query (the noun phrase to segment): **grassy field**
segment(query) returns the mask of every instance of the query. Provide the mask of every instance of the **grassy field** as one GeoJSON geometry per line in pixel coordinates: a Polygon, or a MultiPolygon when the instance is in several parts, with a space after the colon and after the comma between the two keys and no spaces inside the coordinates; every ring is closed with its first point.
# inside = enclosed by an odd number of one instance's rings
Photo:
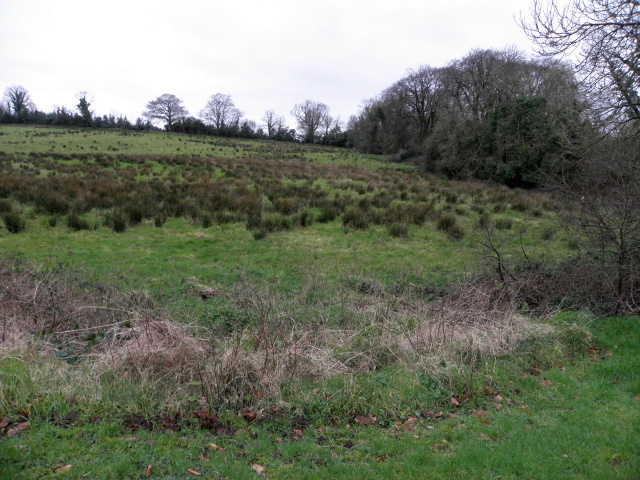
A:
{"type": "Polygon", "coordinates": [[[260,475],[275,478],[638,478],[638,319],[597,319],[585,314],[558,314],[560,307],[571,306],[570,286],[544,287],[542,270],[581,254],[583,243],[557,226],[558,202],[549,195],[475,183],[446,181],[382,159],[328,147],[154,133],[2,126],[0,132],[0,271],[1,282],[0,405],[0,458],[8,467],[4,478],[138,478],[167,478],[250,478],[260,475]],[[522,281],[522,272],[537,272],[535,280],[522,281]]]}

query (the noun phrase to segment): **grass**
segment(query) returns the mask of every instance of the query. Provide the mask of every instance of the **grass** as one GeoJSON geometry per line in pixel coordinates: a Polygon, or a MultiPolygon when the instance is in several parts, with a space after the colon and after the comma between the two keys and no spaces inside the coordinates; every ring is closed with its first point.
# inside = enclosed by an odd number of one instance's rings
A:
{"type": "MultiPolygon", "coordinates": [[[[240,418],[226,418],[227,426],[238,429],[234,435],[214,435],[198,428],[195,421],[179,430],[132,428],[118,422],[98,420],[91,424],[89,411],[67,426],[36,420],[17,436],[0,440],[0,455],[4,461],[4,478],[119,478],[143,476],[149,464],[153,478],[187,478],[189,469],[201,473],[203,478],[254,478],[262,467],[267,478],[454,478],[461,479],[528,478],[547,479],[636,478],[640,472],[640,408],[640,365],[636,351],[640,340],[639,318],[613,318],[594,321],[590,326],[598,350],[584,358],[535,374],[510,375],[508,362],[493,371],[492,396],[478,394],[479,399],[453,407],[434,402],[378,425],[364,425],[348,419],[333,421],[318,414],[296,425],[295,412],[260,416],[250,427],[240,418]],[[69,472],[54,473],[56,467],[71,465],[69,472]]],[[[380,385],[395,379],[396,372],[380,372],[371,378],[380,385]]],[[[67,405],[68,409],[83,409],[81,401],[77,406],[67,405]]],[[[3,363],[2,375],[7,375],[7,365],[3,363]]]]}
{"type": "Polygon", "coordinates": [[[639,343],[637,318],[590,321],[585,315],[548,314],[573,295],[572,282],[557,283],[553,265],[580,253],[580,241],[555,228],[556,201],[547,195],[467,182],[446,181],[343,149],[170,134],[1,126],[0,143],[0,213],[11,221],[0,222],[0,422],[0,460],[7,465],[6,478],[132,478],[145,476],[149,464],[153,478],[182,478],[198,472],[205,478],[345,478],[634,478],[638,473],[638,364],[632,348],[639,343]]]}
{"type": "MultiPolygon", "coordinates": [[[[174,133],[142,132],[131,132],[127,131],[36,126],[23,126],[3,125],[0,129],[0,152],[7,154],[42,153],[73,154],[104,153],[114,155],[179,156],[191,156],[217,158],[277,160],[290,160],[323,164],[354,166],[370,168],[385,168],[389,165],[376,156],[356,154],[347,150],[321,146],[263,140],[259,141],[216,137],[183,135],[174,133]]],[[[408,169],[399,165],[399,169],[408,169]]],[[[155,164],[156,169],[160,166],[155,164]]]]}

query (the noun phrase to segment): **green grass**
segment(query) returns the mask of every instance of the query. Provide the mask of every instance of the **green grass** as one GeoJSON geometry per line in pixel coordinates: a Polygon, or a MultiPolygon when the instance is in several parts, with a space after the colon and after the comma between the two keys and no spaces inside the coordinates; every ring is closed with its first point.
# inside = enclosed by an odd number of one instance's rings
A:
{"type": "MultiPolygon", "coordinates": [[[[16,437],[0,439],[0,455],[4,467],[0,479],[83,478],[102,479],[143,477],[147,465],[151,465],[152,478],[189,478],[188,469],[200,472],[203,478],[256,478],[255,464],[263,467],[267,478],[312,479],[402,478],[511,479],[633,479],[640,475],[640,361],[636,351],[640,340],[640,318],[610,318],[593,322],[594,344],[603,351],[535,375],[507,375],[506,365],[494,371],[492,390],[504,398],[500,406],[489,397],[453,408],[436,403],[423,405],[422,410],[444,411],[441,418],[424,418],[419,411],[385,421],[384,425],[361,425],[350,420],[332,421],[319,414],[311,418],[308,427],[298,427],[290,420],[296,412],[285,413],[281,419],[260,417],[249,429],[240,418],[225,418],[227,425],[241,430],[230,436],[216,436],[197,428],[184,426],[181,431],[131,429],[120,423],[102,420],[90,423],[91,411],[80,415],[84,425],[77,422],[65,428],[37,419],[16,437]],[[73,465],[68,472],[55,474],[54,470],[63,465],[73,465]]],[[[80,404],[68,409],[82,409],[80,404]]]]}
{"type": "Polygon", "coordinates": [[[585,359],[586,316],[565,313],[545,322],[521,317],[529,305],[499,301],[512,287],[497,280],[495,246],[508,268],[550,266],[574,255],[581,242],[556,227],[556,201],[540,192],[524,192],[476,183],[446,181],[367,155],[319,146],[154,133],[2,126],[0,140],[0,213],[25,223],[23,232],[11,233],[0,220],[0,277],[6,288],[0,300],[7,313],[0,317],[0,416],[13,422],[0,430],[0,478],[139,478],[151,464],[151,478],[190,478],[189,468],[205,478],[255,478],[262,467],[267,478],[537,478],[636,478],[640,475],[638,318],[601,319],[588,326],[597,348],[585,359]],[[204,432],[190,412],[202,410],[204,398],[233,436],[204,432]],[[445,340],[440,351],[414,349],[421,328],[445,340]],[[452,295],[456,282],[480,273],[494,278],[452,295]],[[259,417],[250,427],[235,414],[242,405],[254,409],[259,417]],[[134,414],[156,423],[152,431],[126,425],[134,414]],[[375,415],[378,425],[362,425],[353,420],[359,415],[375,415]],[[13,437],[6,434],[28,417],[30,425],[13,437]],[[115,233],[113,218],[124,219],[125,232],[115,233]],[[73,465],[69,471],[55,473],[63,465],[73,465]],[[203,302],[202,291],[216,292],[203,302]]]}
{"type": "MultiPolygon", "coordinates": [[[[103,153],[117,155],[135,155],[190,156],[220,158],[246,158],[272,160],[291,160],[324,164],[352,166],[371,168],[386,168],[390,165],[379,157],[359,154],[338,148],[263,140],[259,141],[217,137],[194,136],[171,133],[147,132],[133,132],[117,130],[84,129],[35,126],[31,127],[4,125],[0,127],[0,151],[9,154],[39,153],[80,154],[103,153]]],[[[399,169],[413,170],[404,166],[398,166],[399,169]]]]}

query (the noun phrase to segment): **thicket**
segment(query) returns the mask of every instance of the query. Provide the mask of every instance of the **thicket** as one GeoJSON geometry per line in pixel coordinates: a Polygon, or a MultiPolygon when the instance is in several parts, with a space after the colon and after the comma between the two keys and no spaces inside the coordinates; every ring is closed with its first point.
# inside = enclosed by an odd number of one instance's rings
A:
{"type": "Polygon", "coordinates": [[[524,54],[513,49],[497,50],[475,50],[441,68],[424,66],[414,69],[375,98],[369,99],[349,124],[350,140],[361,151],[385,155],[397,161],[412,161],[426,170],[460,179],[473,178],[498,182],[509,186],[530,188],[543,185],[546,174],[559,171],[561,159],[571,155],[566,146],[590,127],[583,116],[586,107],[578,83],[570,66],[555,60],[526,58],[524,54]]]}

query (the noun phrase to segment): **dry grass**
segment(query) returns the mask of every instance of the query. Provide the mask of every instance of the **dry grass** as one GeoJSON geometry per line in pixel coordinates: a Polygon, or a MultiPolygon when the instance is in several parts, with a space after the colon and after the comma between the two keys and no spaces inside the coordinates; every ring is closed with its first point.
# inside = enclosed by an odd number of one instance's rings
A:
{"type": "MultiPolygon", "coordinates": [[[[497,357],[515,352],[528,342],[556,342],[554,327],[519,315],[516,300],[505,290],[487,282],[468,283],[430,303],[414,292],[390,293],[381,288],[365,294],[357,288],[340,292],[329,299],[310,295],[322,280],[309,280],[299,291],[283,295],[275,287],[240,281],[228,292],[216,287],[216,295],[230,302],[250,320],[241,328],[225,334],[176,322],[156,308],[144,295],[128,294],[85,282],[62,271],[46,271],[20,262],[0,262],[2,329],[0,358],[20,352],[22,358],[32,357],[42,364],[38,381],[50,386],[57,382],[65,384],[64,391],[72,392],[80,386],[96,398],[106,393],[100,379],[117,377],[139,382],[142,395],[155,395],[157,403],[184,402],[197,385],[197,394],[213,408],[232,407],[248,397],[272,402],[282,400],[282,388],[296,379],[321,379],[333,376],[369,372],[391,365],[402,365],[406,368],[430,368],[435,357],[469,368],[486,356],[497,357]],[[69,375],[86,377],[69,386],[66,379],[69,375]],[[59,360],[71,363],[82,360],[76,370],[59,360]],[[339,304],[343,315],[336,319],[335,310],[339,304]]],[[[205,287],[192,278],[188,280],[198,292],[205,287]]]]}

